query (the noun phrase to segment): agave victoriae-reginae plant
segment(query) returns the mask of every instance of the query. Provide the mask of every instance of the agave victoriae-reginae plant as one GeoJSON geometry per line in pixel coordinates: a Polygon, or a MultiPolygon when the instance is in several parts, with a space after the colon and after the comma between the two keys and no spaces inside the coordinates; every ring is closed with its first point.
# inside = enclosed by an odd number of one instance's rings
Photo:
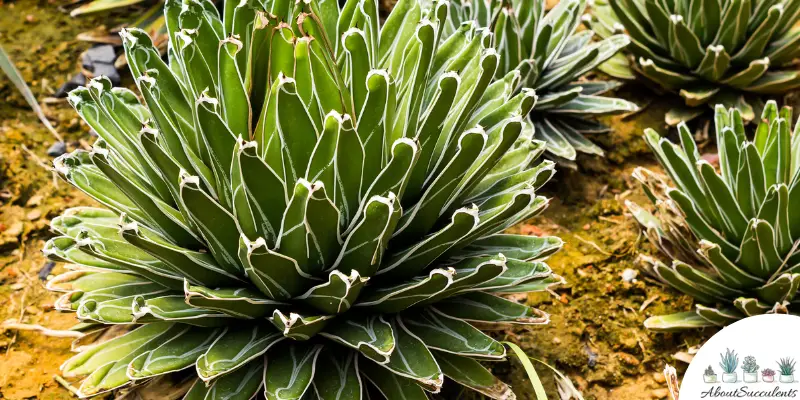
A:
{"type": "Polygon", "coordinates": [[[685,123],[679,124],[680,146],[662,138],[653,130],[646,130],[645,138],[676,187],[672,188],[656,174],[640,168],[633,175],[643,183],[648,195],[657,205],[656,217],[629,201],[628,207],[645,228],[651,241],[673,260],[671,267],[646,256],[644,260],[648,270],[667,284],[695,298],[697,303],[694,311],[650,318],[644,324],[653,329],[675,329],[710,326],[723,326],[744,317],[767,313],[792,311],[800,280],[800,209],[796,206],[800,201],[800,122],[791,131],[792,111],[787,107],[779,110],[775,102],[769,101],[751,141],[747,138],[740,110],[717,106],[715,114],[716,138],[719,148],[719,172],[708,162],[700,158],[697,147],[685,123]]]}
{"type": "MultiPolygon", "coordinates": [[[[633,67],[648,79],[667,90],[679,94],[689,107],[720,104],[738,108],[746,121],[753,119],[760,108],[752,105],[764,104],[759,99],[759,95],[778,95],[800,86],[800,70],[794,61],[800,54],[800,0],[601,0],[608,2],[613,11],[602,11],[598,18],[609,20],[616,18],[631,38],[629,49],[635,58],[632,62],[633,67]]],[[[688,120],[701,114],[703,110],[675,110],[668,114],[667,122],[677,123],[681,120],[688,120]]]]}
{"type": "Polygon", "coordinates": [[[62,365],[65,376],[86,376],[79,391],[85,397],[182,369],[195,369],[198,377],[186,399],[249,399],[262,389],[267,399],[360,399],[369,384],[390,398],[426,398],[425,392],[439,392],[445,377],[496,399],[514,398],[511,390],[478,362],[505,358],[505,348],[471,324],[546,323],[545,313],[497,296],[505,292],[540,290],[560,281],[541,260],[561,247],[561,239],[501,234],[506,228],[543,210],[548,200],[534,193],[553,173],[553,162],[531,163],[545,150],[522,121],[537,99],[531,90],[516,90],[520,74],[514,71],[494,81],[502,57],[480,35],[445,37],[440,28],[448,12],[446,1],[401,0],[384,24],[379,24],[376,1],[348,0],[341,10],[334,1],[226,2],[222,15],[206,0],[167,1],[165,11],[171,41],[170,64],[163,63],[144,31],[124,31],[125,51],[144,104],[130,91],[112,88],[102,77],[71,93],[70,102],[101,138],[90,152],[77,150],[54,161],[61,176],[108,208],[73,208],[51,223],[58,235],[44,249],[51,258],[81,265],[49,282],[50,289],[67,292],[57,304],[91,326],[130,325],[131,332],[81,352],[62,365]]]}
{"type": "Polygon", "coordinates": [[[591,30],[576,31],[581,21],[581,16],[586,8],[586,0],[564,0],[545,13],[545,0],[453,0],[451,4],[449,29],[457,37],[467,37],[477,31],[495,46],[502,57],[496,76],[501,77],[516,68],[524,77],[518,85],[535,89],[539,97],[536,107],[529,117],[529,123],[535,125],[535,137],[546,142],[548,153],[563,160],[574,160],[578,152],[600,155],[605,154],[601,148],[587,139],[584,134],[607,132],[609,128],[587,117],[630,112],[638,109],[636,105],[623,99],[601,96],[621,84],[617,81],[590,81],[583,77],[613,56],[629,43],[628,36],[619,34],[597,42],[592,41],[594,34],[591,30]]]}

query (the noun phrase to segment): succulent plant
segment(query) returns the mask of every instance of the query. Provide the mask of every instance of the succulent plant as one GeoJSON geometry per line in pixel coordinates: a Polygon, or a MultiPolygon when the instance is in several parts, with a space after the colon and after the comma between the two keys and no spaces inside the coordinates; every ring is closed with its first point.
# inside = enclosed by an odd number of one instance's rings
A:
{"type": "Polygon", "coordinates": [[[369,385],[389,398],[422,398],[441,389],[445,377],[493,398],[514,398],[513,392],[478,361],[504,359],[506,348],[473,325],[547,323],[546,313],[503,298],[498,294],[542,290],[560,281],[542,260],[562,246],[559,238],[502,234],[507,228],[540,212],[549,202],[534,192],[553,175],[553,162],[532,163],[544,149],[522,122],[536,101],[532,90],[516,91],[517,72],[494,81],[502,56],[481,41],[468,46],[460,36],[444,37],[441,27],[448,10],[446,1],[401,0],[383,25],[379,21],[376,2],[348,0],[341,10],[333,1],[226,2],[221,16],[207,0],[166,1],[165,10],[171,45],[169,64],[162,61],[145,32],[133,29],[122,32],[127,57],[144,104],[130,90],[114,88],[102,77],[69,94],[72,105],[100,137],[91,151],[78,150],[54,160],[59,175],[107,208],[72,208],[51,222],[57,235],[43,249],[50,258],[79,265],[49,282],[49,289],[66,292],[57,302],[58,309],[76,312],[85,329],[105,329],[119,324],[128,333],[84,349],[61,366],[65,376],[85,376],[78,392],[85,397],[191,367],[198,376],[186,399],[250,399],[263,388],[266,399],[298,399],[306,395],[326,399],[359,399],[369,385]]]}
{"type": "Polygon", "coordinates": [[[795,366],[796,362],[793,358],[781,358],[778,362],[779,370],[782,375],[793,375],[795,370],[795,366]]]}
{"type": "Polygon", "coordinates": [[[715,375],[715,371],[713,370],[712,366],[709,365],[705,370],[704,373],[705,376],[713,376],[715,375]]]}
{"type": "Polygon", "coordinates": [[[613,56],[630,42],[626,35],[617,35],[598,42],[592,42],[594,35],[590,30],[577,31],[587,0],[563,0],[545,14],[545,0],[456,0],[452,1],[448,29],[457,37],[466,37],[478,27],[479,39],[492,42],[504,58],[496,74],[501,77],[513,70],[519,70],[524,77],[517,86],[535,89],[539,99],[528,121],[535,125],[536,137],[548,143],[547,151],[562,161],[574,160],[578,152],[603,156],[604,151],[586,138],[584,134],[608,132],[609,128],[589,118],[601,115],[624,113],[638,110],[636,105],[623,99],[602,96],[620,85],[619,81],[588,81],[584,76],[613,56]]]}
{"type": "Polygon", "coordinates": [[[754,356],[746,356],[742,364],[742,370],[746,373],[757,373],[759,368],[759,366],[754,356]]]}
{"type": "Polygon", "coordinates": [[[735,373],[737,367],[739,362],[738,356],[733,350],[727,349],[724,354],[720,353],[721,360],[719,364],[723,372],[729,374],[735,373]]]}
{"type": "Polygon", "coordinates": [[[775,376],[777,372],[771,369],[767,368],[763,370],[762,371],[762,376],[775,376]]]}
{"type": "Polygon", "coordinates": [[[645,228],[651,241],[673,260],[670,267],[655,258],[646,258],[648,270],[663,281],[696,300],[696,310],[651,318],[644,323],[652,329],[676,329],[711,326],[723,326],[744,317],[773,312],[789,312],[800,283],[800,256],[796,244],[800,235],[800,208],[792,206],[800,201],[800,122],[791,131],[792,111],[788,106],[779,110],[775,102],[769,101],[753,136],[747,134],[740,110],[717,106],[715,115],[716,139],[718,144],[719,173],[712,164],[700,157],[697,147],[685,123],[679,124],[680,147],[650,130],[645,130],[645,138],[675,187],[671,187],[656,174],[640,168],[633,175],[641,181],[657,209],[656,216],[628,201],[629,209],[645,228]]]}
{"type": "MultiPolygon", "coordinates": [[[[602,10],[596,19],[603,21],[602,25],[616,33],[622,28],[630,35],[631,43],[627,48],[635,58],[630,63],[641,75],[667,90],[679,94],[689,107],[720,104],[739,108],[745,121],[753,119],[760,108],[762,95],[778,95],[800,86],[800,70],[793,62],[800,54],[800,0],[607,0],[608,5],[614,11],[602,10]],[[614,17],[621,25],[614,26],[614,17]]],[[[667,121],[688,120],[702,113],[702,109],[672,110],[667,121]]]]}

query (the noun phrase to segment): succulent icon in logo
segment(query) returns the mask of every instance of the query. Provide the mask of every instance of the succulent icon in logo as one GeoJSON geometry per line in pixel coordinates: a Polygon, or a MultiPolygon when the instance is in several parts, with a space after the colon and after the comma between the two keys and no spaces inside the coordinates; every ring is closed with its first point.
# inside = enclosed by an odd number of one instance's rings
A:
{"type": "Polygon", "coordinates": [[[705,383],[716,383],[718,379],[718,378],[715,372],[712,367],[712,366],[709,365],[705,370],[703,375],[703,379],[705,383]]]}
{"type": "Polygon", "coordinates": [[[743,378],[744,382],[749,383],[754,383],[758,382],[758,374],[759,366],[754,356],[747,356],[744,360],[742,367],[743,373],[744,371],[743,378]]]}
{"type": "Polygon", "coordinates": [[[765,368],[767,369],[762,370],[762,381],[767,383],[771,383],[774,382],[776,371],[773,370],[769,368],[765,368]]]}
{"type": "Polygon", "coordinates": [[[737,375],[735,371],[739,363],[739,359],[737,353],[730,349],[726,349],[726,351],[724,354],[720,353],[721,361],[719,364],[723,372],[722,377],[722,381],[726,383],[733,383],[737,382],[737,375]]]}
{"type": "Polygon", "coordinates": [[[794,382],[794,375],[796,361],[792,358],[781,358],[778,362],[779,369],[780,373],[779,380],[782,383],[790,383],[794,382]]]}

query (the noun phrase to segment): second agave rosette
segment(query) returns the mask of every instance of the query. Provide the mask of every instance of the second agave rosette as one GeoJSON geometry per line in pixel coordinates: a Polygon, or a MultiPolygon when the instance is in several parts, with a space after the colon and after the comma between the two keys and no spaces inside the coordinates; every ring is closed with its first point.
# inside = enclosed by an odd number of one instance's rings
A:
{"type": "Polygon", "coordinates": [[[715,117],[716,138],[718,145],[718,169],[700,156],[698,149],[685,123],[679,125],[680,145],[674,144],[651,130],[645,131],[645,138],[674,185],[650,171],[638,168],[634,176],[641,181],[658,211],[655,215],[628,201],[628,207],[645,228],[649,239],[673,261],[668,266],[655,258],[643,257],[648,269],[661,280],[696,299],[696,310],[651,318],[644,323],[651,329],[668,330],[727,325],[745,317],[767,313],[796,312],[795,300],[800,283],[800,253],[798,247],[800,232],[800,209],[795,206],[800,200],[800,122],[791,129],[792,109],[785,107],[779,110],[775,102],[768,102],[751,140],[740,111],[717,106],[715,117]]]}

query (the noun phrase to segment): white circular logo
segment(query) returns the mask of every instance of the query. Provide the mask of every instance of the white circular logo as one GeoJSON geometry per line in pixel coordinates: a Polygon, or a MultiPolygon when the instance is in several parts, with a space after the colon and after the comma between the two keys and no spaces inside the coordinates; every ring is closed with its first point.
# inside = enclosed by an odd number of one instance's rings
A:
{"type": "Polygon", "coordinates": [[[743,319],[724,328],[703,345],[690,364],[682,382],[680,393],[680,400],[711,399],[800,399],[800,317],[781,314],[766,314],[743,319]]]}

